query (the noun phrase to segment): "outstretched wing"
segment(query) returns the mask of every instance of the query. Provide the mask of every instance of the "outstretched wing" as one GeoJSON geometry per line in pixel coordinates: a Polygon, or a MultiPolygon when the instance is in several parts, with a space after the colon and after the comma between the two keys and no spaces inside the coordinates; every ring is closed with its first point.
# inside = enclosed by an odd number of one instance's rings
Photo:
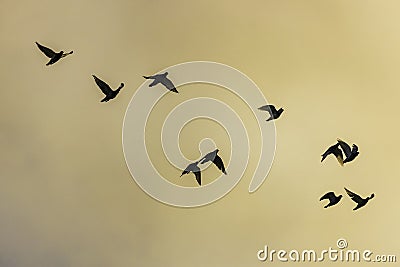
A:
{"type": "Polygon", "coordinates": [[[260,107],[257,109],[269,112],[271,116],[277,112],[277,111],[274,105],[265,105],[260,107]]]}
{"type": "Polygon", "coordinates": [[[105,95],[108,95],[112,93],[113,92],[111,88],[110,88],[108,84],[107,84],[103,81],[94,75],[91,76],[93,76],[96,83],[101,90],[105,95]]]}
{"type": "Polygon", "coordinates": [[[349,157],[351,153],[351,149],[349,145],[345,142],[340,139],[337,139],[338,142],[343,151],[347,158],[348,157],[349,157]]]}
{"type": "Polygon", "coordinates": [[[339,164],[343,166],[344,162],[343,159],[343,155],[342,150],[340,150],[337,146],[333,151],[333,153],[338,161],[339,163],[339,164]]]}
{"type": "Polygon", "coordinates": [[[201,172],[200,171],[196,171],[192,173],[196,174],[195,175],[197,183],[201,186],[201,172]]]}
{"type": "Polygon", "coordinates": [[[363,201],[363,200],[360,196],[353,192],[352,192],[346,188],[344,188],[346,192],[349,196],[354,202],[359,203],[363,201]]]}
{"type": "Polygon", "coordinates": [[[327,192],[327,193],[323,195],[320,199],[320,201],[325,200],[323,199],[328,199],[330,202],[335,199],[335,195],[334,192],[327,192]]]}
{"type": "Polygon", "coordinates": [[[166,78],[162,78],[161,82],[168,90],[178,93],[178,92],[171,80],[165,77],[166,78]]]}
{"type": "Polygon", "coordinates": [[[213,162],[218,168],[219,169],[225,174],[227,174],[225,168],[224,164],[221,158],[217,155],[216,155],[213,161],[213,162]]]}
{"type": "Polygon", "coordinates": [[[51,49],[42,45],[37,42],[35,42],[38,47],[47,57],[52,58],[54,57],[56,53],[51,49]]]}

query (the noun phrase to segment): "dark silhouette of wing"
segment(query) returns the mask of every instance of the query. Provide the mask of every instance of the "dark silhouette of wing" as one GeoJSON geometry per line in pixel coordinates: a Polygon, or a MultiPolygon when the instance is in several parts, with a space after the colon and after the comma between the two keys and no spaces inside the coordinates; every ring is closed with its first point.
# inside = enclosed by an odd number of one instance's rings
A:
{"type": "Polygon", "coordinates": [[[341,150],[339,149],[338,144],[335,144],[327,149],[322,156],[321,163],[328,155],[333,154],[337,159],[340,164],[343,165],[343,154],[341,150]]]}
{"type": "Polygon", "coordinates": [[[56,55],[56,51],[55,53],[53,50],[42,45],[37,42],[35,42],[38,47],[47,57],[52,58],[56,55]]]}
{"type": "Polygon", "coordinates": [[[92,75],[94,78],[96,83],[101,90],[105,95],[109,95],[113,93],[113,91],[110,87],[110,86],[100,79],[94,75],[92,75]]]}
{"type": "Polygon", "coordinates": [[[352,192],[346,188],[344,188],[346,192],[353,201],[359,204],[359,203],[363,202],[363,200],[360,196],[353,192],[352,192]]]}
{"type": "Polygon", "coordinates": [[[266,111],[270,113],[271,117],[272,115],[277,113],[277,111],[274,105],[264,105],[266,106],[262,106],[257,109],[261,110],[266,111]]]}
{"type": "Polygon", "coordinates": [[[217,155],[216,155],[213,161],[213,162],[218,168],[219,169],[225,174],[227,174],[225,168],[224,164],[221,158],[217,155]]]}
{"type": "Polygon", "coordinates": [[[178,93],[178,92],[171,80],[165,77],[165,78],[161,80],[161,82],[168,90],[178,93]]]}
{"type": "Polygon", "coordinates": [[[194,171],[193,173],[195,174],[196,180],[199,185],[201,185],[201,172],[199,171],[194,171]]]}
{"type": "Polygon", "coordinates": [[[351,149],[349,145],[345,142],[340,139],[337,139],[338,142],[343,151],[346,156],[346,158],[350,156],[351,154],[351,149]]]}
{"type": "Polygon", "coordinates": [[[333,202],[336,198],[335,194],[333,193],[335,192],[329,192],[327,193],[320,198],[320,201],[326,199],[330,201],[331,202],[333,202]]]}

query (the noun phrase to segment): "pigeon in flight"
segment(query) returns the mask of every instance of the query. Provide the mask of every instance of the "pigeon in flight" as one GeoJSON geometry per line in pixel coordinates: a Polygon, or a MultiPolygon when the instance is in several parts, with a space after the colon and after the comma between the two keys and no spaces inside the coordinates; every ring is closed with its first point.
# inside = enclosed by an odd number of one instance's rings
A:
{"type": "Polygon", "coordinates": [[[333,145],[326,150],[321,156],[322,156],[321,162],[324,161],[324,160],[328,155],[333,154],[337,159],[339,163],[339,164],[343,166],[344,162],[343,159],[343,155],[342,151],[339,147],[339,143],[333,145]]]}
{"type": "Polygon", "coordinates": [[[198,165],[199,161],[192,163],[187,166],[185,170],[184,170],[180,176],[181,177],[186,174],[190,173],[191,172],[195,174],[196,179],[197,183],[201,186],[201,173],[200,168],[196,165],[198,165]]]}
{"type": "Polygon", "coordinates": [[[346,159],[342,162],[345,163],[350,162],[354,160],[359,154],[357,145],[353,144],[351,149],[350,147],[347,143],[339,139],[337,139],[338,143],[342,149],[346,157],[346,159]]]}
{"type": "Polygon", "coordinates": [[[55,52],[51,49],[42,45],[37,42],[35,42],[38,47],[46,56],[50,58],[50,61],[45,65],[48,66],[54,64],[62,58],[67,56],[73,53],[73,51],[67,52],[69,53],[63,53],[65,52],[61,51],[57,53],[55,52]]]}
{"type": "Polygon", "coordinates": [[[275,120],[273,119],[278,119],[281,115],[284,110],[285,109],[281,108],[278,110],[276,109],[274,105],[265,105],[258,108],[260,110],[269,112],[270,116],[266,121],[275,120]]]}
{"type": "Polygon", "coordinates": [[[105,95],[104,99],[101,100],[101,102],[107,102],[112,99],[116,97],[120,90],[124,87],[124,83],[121,83],[120,85],[115,91],[111,89],[109,85],[94,75],[92,75],[96,83],[101,90],[105,95]]]}
{"type": "Polygon", "coordinates": [[[342,195],[340,195],[336,196],[334,192],[327,192],[327,193],[323,195],[320,199],[320,201],[325,200],[325,199],[329,200],[329,203],[323,208],[327,208],[329,207],[338,204],[342,197],[342,195]]]}
{"type": "Polygon", "coordinates": [[[362,198],[357,194],[352,192],[346,188],[344,188],[347,193],[352,200],[357,203],[357,206],[352,210],[356,210],[366,205],[369,200],[375,197],[374,193],[373,193],[368,197],[364,199],[362,198]]]}
{"type": "Polygon", "coordinates": [[[205,155],[200,161],[201,164],[203,164],[209,161],[212,161],[218,168],[219,169],[226,175],[227,173],[225,169],[224,164],[222,160],[217,154],[219,151],[219,149],[217,149],[205,155]]]}
{"type": "Polygon", "coordinates": [[[142,76],[146,79],[151,79],[155,80],[148,86],[151,87],[152,87],[160,83],[166,87],[169,90],[176,93],[179,93],[170,79],[167,78],[168,72],[164,72],[166,73],[149,76],[142,76]]]}

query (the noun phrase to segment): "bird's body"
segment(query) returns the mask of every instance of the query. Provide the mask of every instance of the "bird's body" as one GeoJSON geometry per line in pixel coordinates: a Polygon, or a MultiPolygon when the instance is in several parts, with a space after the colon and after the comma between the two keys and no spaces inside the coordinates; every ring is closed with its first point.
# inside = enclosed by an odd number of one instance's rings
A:
{"type": "Polygon", "coordinates": [[[50,60],[46,65],[47,66],[54,64],[62,58],[73,53],[73,51],[67,52],[69,53],[63,53],[65,52],[61,51],[57,53],[55,52],[51,49],[42,45],[37,42],[35,42],[38,47],[50,60]]]}
{"type": "Polygon", "coordinates": [[[322,156],[321,162],[323,162],[326,157],[331,154],[333,154],[336,158],[338,160],[339,164],[343,166],[344,163],[343,158],[343,154],[340,148],[338,143],[334,145],[333,145],[326,150],[321,156],[322,156]]]}
{"type": "Polygon", "coordinates": [[[173,92],[178,93],[178,92],[171,80],[167,78],[168,72],[164,72],[166,73],[149,76],[142,76],[146,79],[153,79],[153,82],[148,86],[151,87],[152,87],[160,83],[166,87],[169,90],[173,92]]]}
{"type": "Polygon", "coordinates": [[[323,208],[327,208],[329,207],[338,204],[342,197],[342,195],[340,195],[336,196],[334,192],[329,192],[325,194],[320,198],[320,202],[321,201],[325,199],[329,200],[329,203],[323,208]]]}
{"type": "Polygon", "coordinates": [[[370,199],[374,198],[375,195],[373,193],[368,197],[364,199],[365,198],[362,198],[357,194],[351,191],[346,188],[344,188],[346,192],[353,201],[357,203],[357,206],[352,210],[356,210],[366,205],[370,199]]]}
{"type": "Polygon", "coordinates": [[[201,180],[201,172],[199,167],[198,166],[199,161],[192,163],[187,166],[185,170],[184,170],[180,176],[182,176],[191,172],[195,174],[196,179],[197,183],[201,186],[202,181],[201,180]]]}
{"type": "Polygon", "coordinates": [[[350,162],[354,160],[359,154],[357,145],[353,144],[351,149],[350,147],[347,143],[340,139],[337,139],[338,143],[343,151],[346,157],[344,161],[344,163],[350,162]]]}
{"type": "Polygon", "coordinates": [[[217,149],[205,155],[200,161],[201,164],[203,164],[209,161],[213,162],[218,168],[219,169],[226,175],[227,173],[225,169],[225,168],[224,164],[221,158],[217,154],[219,150],[217,149]]]}
{"type": "Polygon", "coordinates": [[[285,109],[281,108],[278,110],[276,109],[274,105],[265,105],[258,108],[258,109],[263,111],[267,111],[270,115],[270,117],[265,121],[269,121],[274,120],[279,118],[284,110],[285,109]]]}
{"type": "Polygon", "coordinates": [[[105,95],[105,97],[100,101],[103,102],[107,102],[112,99],[116,97],[121,89],[124,87],[124,83],[121,83],[119,87],[115,90],[112,90],[109,85],[94,75],[92,75],[96,83],[101,90],[105,95]]]}

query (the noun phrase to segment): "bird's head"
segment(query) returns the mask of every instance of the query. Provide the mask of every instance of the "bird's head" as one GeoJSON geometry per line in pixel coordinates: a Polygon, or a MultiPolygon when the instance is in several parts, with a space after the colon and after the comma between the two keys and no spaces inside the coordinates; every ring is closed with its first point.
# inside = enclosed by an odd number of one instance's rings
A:
{"type": "Polygon", "coordinates": [[[121,83],[117,90],[121,90],[124,86],[124,83],[121,83]]]}
{"type": "Polygon", "coordinates": [[[280,113],[284,111],[284,110],[285,109],[281,108],[278,110],[280,113]]]}
{"type": "Polygon", "coordinates": [[[168,74],[168,72],[166,72],[162,75],[167,76],[168,74]]]}
{"type": "Polygon", "coordinates": [[[375,198],[373,197],[375,196],[373,192],[369,198],[370,199],[375,198]]]}
{"type": "Polygon", "coordinates": [[[338,195],[338,196],[339,201],[342,197],[342,195],[338,195]]]}

